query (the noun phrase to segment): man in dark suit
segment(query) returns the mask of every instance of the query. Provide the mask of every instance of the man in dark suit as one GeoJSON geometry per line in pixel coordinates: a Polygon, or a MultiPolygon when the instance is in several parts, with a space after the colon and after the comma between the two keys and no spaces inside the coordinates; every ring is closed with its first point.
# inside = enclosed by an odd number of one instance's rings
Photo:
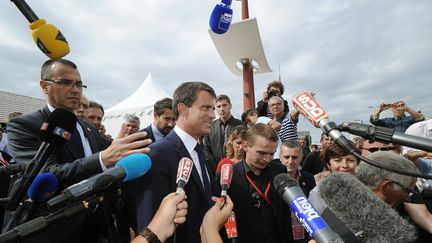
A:
{"type": "Polygon", "coordinates": [[[200,242],[200,235],[199,230],[205,213],[212,205],[211,197],[215,191],[215,185],[207,164],[206,164],[202,147],[198,142],[204,135],[210,132],[211,123],[215,116],[214,114],[215,94],[213,89],[205,83],[199,82],[187,82],[180,85],[175,91],[173,97],[173,110],[176,121],[176,125],[172,131],[164,138],[150,145],[151,152],[149,154],[153,162],[153,165],[150,171],[140,179],[138,187],[137,200],[137,213],[138,229],[142,232],[144,227],[148,224],[156,212],[163,198],[171,192],[176,191],[176,180],[178,165],[181,158],[186,157],[192,159],[194,164],[189,181],[184,189],[187,196],[188,204],[190,209],[187,214],[185,223],[177,227],[176,238],[177,242],[182,242],[193,243],[200,242]]]}
{"type": "MultiPolygon", "coordinates": [[[[309,198],[309,193],[316,185],[314,177],[311,173],[299,169],[299,167],[303,157],[302,146],[298,141],[292,140],[286,140],[281,146],[279,158],[280,162],[285,165],[288,173],[293,179],[297,181],[304,194],[309,198]]],[[[302,241],[306,242],[308,236],[301,223],[294,214],[291,215],[292,223],[292,233],[297,242],[302,241]]]]}
{"type": "Polygon", "coordinates": [[[232,130],[237,126],[242,125],[246,127],[246,123],[240,120],[233,117],[231,111],[232,106],[230,100],[230,98],[226,95],[219,95],[216,100],[216,110],[219,116],[219,118],[213,121],[211,127],[210,134],[206,135],[203,140],[206,152],[207,158],[211,167],[213,175],[215,173],[217,166],[222,159],[226,156],[225,144],[232,130]]]}
{"type": "Polygon", "coordinates": [[[234,211],[237,219],[238,239],[238,243],[261,242],[292,242],[293,238],[291,230],[291,213],[288,205],[285,204],[280,196],[272,185],[275,176],[282,173],[286,173],[286,168],[279,163],[272,162],[273,158],[278,142],[278,137],[275,131],[271,127],[266,124],[256,124],[248,129],[243,146],[246,154],[246,159],[233,166],[233,172],[232,181],[228,193],[234,204],[234,211]]]}
{"type": "Polygon", "coordinates": [[[145,131],[147,134],[147,138],[151,139],[153,143],[154,142],[164,137],[174,128],[175,124],[174,114],[172,110],[172,98],[165,98],[158,101],[154,104],[154,111],[153,113],[154,117],[154,121],[150,125],[140,131],[145,131]]]}
{"type": "MultiPolygon", "coordinates": [[[[127,137],[115,139],[107,149],[100,151],[100,137],[95,127],[83,121],[79,120],[70,140],[63,146],[56,148],[46,163],[45,171],[53,173],[59,181],[59,187],[57,191],[61,191],[67,187],[104,171],[113,166],[121,159],[131,153],[148,153],[148,148],[137,149],[150,143],[149,140],[132,142],[138,139],[144,137],[146,133],[138,133],[127,137]]],[[[80,75],[75,64],[65,59],[47,60],[42,67],[40,85],[47,98],[47,106],[38,111],[12,119],[8,124],[10,152],[17,163],[26,163],[33,158],[41,144],[39,136],[41,125],[55,108],[62,108],[72,112],[79,106],[82,90],[86,86],[82,83],[80,75]]],[[[64,224],[59,224],[51,228],[51,232],[46,232],[34,241],[47,242],[80,242],[80,232],[83,227],[83,221],[68,221],[64,224]]]]}

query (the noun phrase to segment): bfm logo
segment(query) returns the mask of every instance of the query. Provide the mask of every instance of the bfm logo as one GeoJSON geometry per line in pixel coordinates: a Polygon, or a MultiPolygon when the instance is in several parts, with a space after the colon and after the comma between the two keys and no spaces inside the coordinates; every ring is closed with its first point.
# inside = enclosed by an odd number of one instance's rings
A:
{"type": "Polygon", "coordinates": [[[316,102],[313,98],[308,92],[304,92],[294,97],[294,101],[297,105],[298,108],[305,114],[307,118],[311,119],[314,123],[318,123],[322,118],[326,118],[327,114],[326,113],[316,102]]]}

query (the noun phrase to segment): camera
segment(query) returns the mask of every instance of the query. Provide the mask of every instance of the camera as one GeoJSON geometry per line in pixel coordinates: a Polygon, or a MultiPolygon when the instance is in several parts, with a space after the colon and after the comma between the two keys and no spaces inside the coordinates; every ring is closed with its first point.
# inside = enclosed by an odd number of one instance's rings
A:
{"type": "Polygon", "coordinates": [[[279,93],[275,90],[269,90],[271,91],[267,92],[268,96],[267,98],[269,99],[274,96],[279,96],[279,93]]]}

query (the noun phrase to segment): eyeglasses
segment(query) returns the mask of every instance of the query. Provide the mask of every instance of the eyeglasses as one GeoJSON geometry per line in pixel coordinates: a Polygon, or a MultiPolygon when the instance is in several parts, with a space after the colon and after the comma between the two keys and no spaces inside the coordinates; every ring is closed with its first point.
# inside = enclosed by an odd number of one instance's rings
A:
{"type": "Polygon", "coordinates": [[[395,150],[395,147],[386,147],[380,148],[376,147],[373,147],[369,148],[362,148],[363,150],[367,150],[371,153],[378,151],[388,151],[395,150]]]}
{"type": "Polygon", "coordinates": [[[282,106],[282,103],[273,103],[275,104],[271,104],[270,107],[278,107],[282,106]]]}
{"type": "Polygon", "coordinates": [[[73,82],[73,81],[65,79],[55,80],[45,79],[42,81],[48,82],[55,83],[60,85],[64,87],[71,88],[73,88],[75,85],[78,89],[87,88],[87,85],[84,85],[82,82],[82,81],[73,82]]]}
{"type": "Polygon", "coordinates": [[[415,189],[408,188],[404,186],[401,183],[391,180],[390,181],[397,185],[405,191],[407,192],[409,197],[418,193],[415,189]]]}

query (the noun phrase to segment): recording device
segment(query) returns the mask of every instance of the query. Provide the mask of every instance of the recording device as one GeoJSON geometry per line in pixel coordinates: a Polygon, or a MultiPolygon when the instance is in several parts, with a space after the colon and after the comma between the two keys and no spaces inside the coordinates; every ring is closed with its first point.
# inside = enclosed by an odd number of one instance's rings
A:
{"type": "Polygon", "coordinates": [[[221,168],[220,176],[221,194],[221,198],[222,196],[225,200],[231,183],[233,171],[233,168],[231,164],[223,164],[221,168]]]}
{"type": "Polygon", "coordinates": [[[372,141],[376,140],[382,142],[389,143],[393,143],[426,151],[432,152],[432,140],[395,131],[395,128],[389,128],[369,125],[352,122],[345,122],[338,126],[339,131],[345,131],[372,141]]]}
{"type": "Polygon", "coordinates": [[[179,192],[184,191],[184,189],[189,179],[192,172],[193,166],[193,161],[190,159],[186,157],[183,157],[179,162],[176,178],[176,182],[177,186],[176,190],[176,194],[181,193],[179,192]]]}
{"type": "Polygon", "coordinates": [[[68,54],[70,50],[69,46],[67,41],[60,31],[52,24],[47,24],[44,19],[39,19],[38,17],[24,0],[11,0],[17,7],[26,18],[30,22],[29,27],[32,31],[32,36],[34,41],[40,50],[46,55],[52,59],[57,59],[62,57],[68,54]]]}
{"type": "Polygon", "coordinates": [[[58,223],[68,219],[88,209],[93,207],[103,200],[103,197],[94,197],[86,201],[83,201],[78,203],[62,209],[56,212],[50,214],[46,216],[41,216],[23,224],[19,225],[8,231],[0,235],[0,242],[4,243],[15,242],[19,242],[47,229],[50,226],[58,223]]]}
{"type": "Polygon", "coordinates": [[[279,93],[278,92],[274,90],[271,90],[267,92],[267,99],[269,99],[274,96],[279,96],[279,93]]]}
{"type": "Polygon", "coordinates": [[[25,195],[32,182],[36,176],[42,169],[55,147],[59,147],[66,143],[70,138],[75,129],[77,118],[73,113],[64,109],[57,108],[48,116],[47,121],[42,124],[40,138],[42,142],[34,158],[28,163],[21,180],[16,182],[17,184],[11,192],[10,200],[6,208],[9,210],[14,211],[25,195]]]}
{"type": "Polygon", "coordinates": [[[406,220],[401,217],[398,213],[387,204],[376,196],[373,192],[353,175],[342,173],[332,173],[320,183],[320,193],[321,197],[328,207],[343,223],[347,227],[354,233],[361,242],[415,242],[416,236],[416,230],[414,226],[406,220]]]}
{"type": "Polygon", "coordinates": [[[225,227],[228,239],[231,239],[231,242],[235,243],[238,236],[236,221],[235,212],[234,214],[233,210],[228,218],[227,222],[225,223],[225,227]]]}
{"type": "Polygon", "coordinates": [[[47,204],[50,208],[54,208],[68,202],[72,202],[86,199],[99,193],[104,191],[116,182],[123,179],[124,182],[137,179],[146,173],[151,168],[152,160],[145,154],[132,154],[120,160],[115,166],[100,174],[94,176],[86,180],[84,180],[69,187],[60,194],[49,200],[47,204]]]}
{"type": "Polygon", "coordinates": [[[352,155],[356,150],[352,142],[349,141],[346,137],[342,135],[337,126],[334,122],[329,122],[327,118],[328,118],[328,114],[324,111],[314,99],[310,93],[305,91],[298,94],[293,97],[293,104],[297,110],[299,110],[315,127],[320,128],[340,146],[346,151],[352,155]]]}
{"type": "Polygon", "coordinates": [[[35,179],[32,183],[28,190],[27,194],[29,198],[19,205],[12,217],[9,221],[5,227],[5,230],[8,230],[15,225],[23,224],[24,223],[33,216],[35,209],[42,203],[46,202],[54,195],[57,190],[58,186],[58,181],[56,177],[51,173],[42,173],[37,175],[35,179]]]}
{"type": "Polygon", "coordinates": [[[6,175],[10,176],[11,175],[15,175],[21,173],[25,171],[26,165],[24,164],[9,164],[11,165],[1,166],[0,167],[0,175],[6,175]]]}
{"type": "Polygon", "coordinates": [[[289,204],[291,209],[296,216],[302,224],[305,229],[309,234],[312,237],[319,243],[324,242],[335,242],[333,243],[341,242],[345,242],[337,234],[333,232],[324,220],[318,213],[310,202],[309,202],[296,181],[287,174],[279,174],[273,179],[273,184],[275,188],[281,196],[285,203],[289,204]]]}
{"type": "Polygon", "coordinates": [[[213,10],[211,14],[209,24],[210,24],[210,28],[214,33],[219,34],[223,34],[228,31],[230,24],[231,24],[233,11],[230,7],[232,0],[222,0],[221,3],[217,4],[213,10]]]}

